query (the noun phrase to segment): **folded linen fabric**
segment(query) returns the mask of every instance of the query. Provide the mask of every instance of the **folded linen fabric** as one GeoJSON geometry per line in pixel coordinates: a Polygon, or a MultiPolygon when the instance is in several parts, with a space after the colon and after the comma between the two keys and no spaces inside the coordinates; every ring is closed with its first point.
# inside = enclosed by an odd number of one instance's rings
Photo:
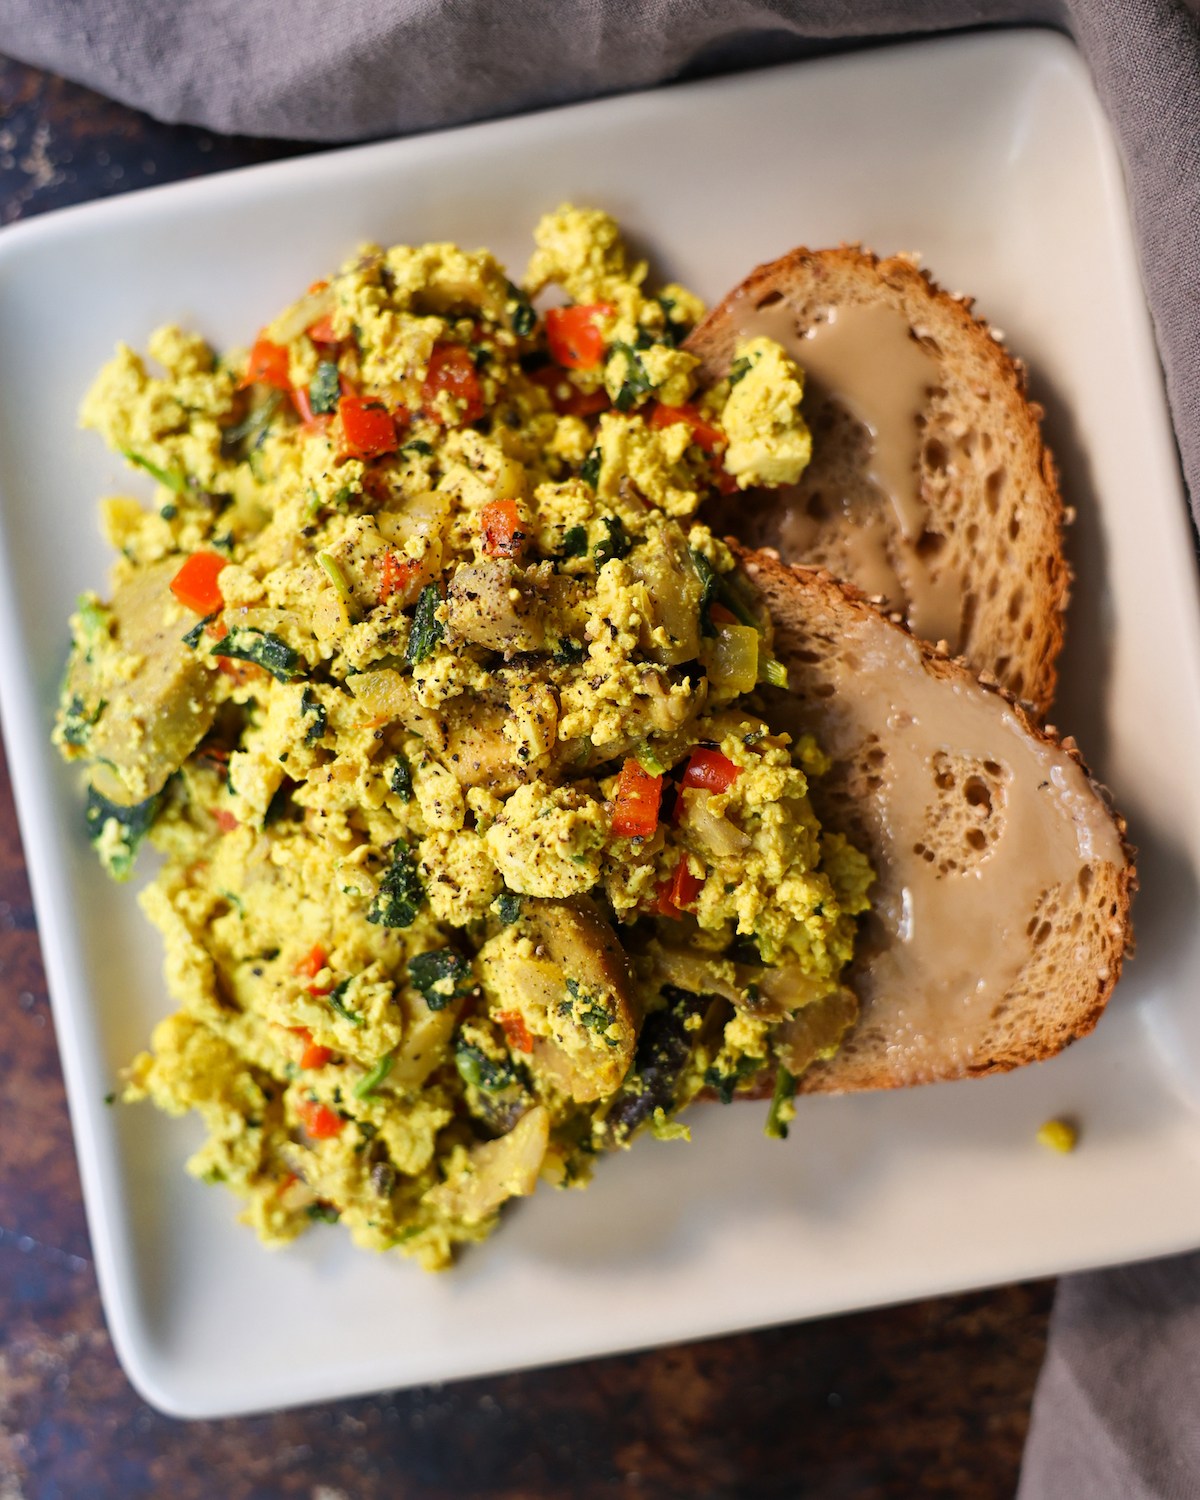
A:
{"type": "Polygon", "coordinates": [[[1017,1500],[1190,1500],[1200,1493],[1200,1253],[1064,1278],[1057,1293],[1046,1360],[1040,1375],[1017,1500]]]}

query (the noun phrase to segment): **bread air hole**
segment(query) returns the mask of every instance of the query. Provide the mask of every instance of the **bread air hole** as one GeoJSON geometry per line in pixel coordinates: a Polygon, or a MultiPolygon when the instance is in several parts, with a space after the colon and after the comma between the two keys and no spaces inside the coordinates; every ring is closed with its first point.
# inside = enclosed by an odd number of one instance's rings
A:
{"type": "Polygon", "coordinates": [[[928,863],[936,864],[940,875],[971,870],[987,857],[1003,833],[1005,789],[1010,773],[995,760],[984,761],[940,751],[933,758],[932,767],[937,799],[926,813],[929,833],[912,851],[928,863]]]}
{"type": "Polygon", "coordinates": [[[930,439],[925,443],[924,452],[924,457],[926,465],[936,474],[945,474],[949,463],[947,451],[943,443],[935,439],[930,439]]]}

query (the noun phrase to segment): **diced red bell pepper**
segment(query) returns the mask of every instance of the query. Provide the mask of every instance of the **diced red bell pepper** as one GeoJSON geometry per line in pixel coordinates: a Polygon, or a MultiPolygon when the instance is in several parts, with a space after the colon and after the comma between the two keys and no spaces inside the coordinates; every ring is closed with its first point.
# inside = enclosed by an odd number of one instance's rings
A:
{"type": "Polygon", "coordinates": [[[495,557],[512,558],[520,552],[527,535],[523,529],[517,505],[512,499],[488,502],[481,510],[481,523],[484,550],[488,556],[495,557]]]}
{"type": "Polygon", "coordinates": [[[653,409],[649,418],[649,425],[654,428],[663,428],[682,422],[688,424],[691,429],[693,441],[707,453],[711,455],[727,446],[728,439],[718,428],[709,423],[693,405],[688,404],[678,407],[669,407],[659,403],[653,409]]]}
{"type": "Polygon", "coordinates": [[[287,347],[273,343],[260,335],[252,348],[245,375],[239,384],[239,389],[244,389],[254,383],[266,384],[285,392],[291,388],[287,347]]]}
{"type": "Polygon", "coordinates": [[[730,625],[740,623],[732,612],[719,602],[712,602],[709,607],[709,618],[714,623],[730,625]]]}
{"type": "Polygon", "coordinates": [[[324,1067],[333,1054],[331,1049],[315,1043],[308,1029],[301,1027],[288,1028],[293,1034],[297,1035],[304,1044],[304,1050],[300,1062],[301,1069],[312,1069],[324,1067]]]}
{"type": "Polygon", "coordinates": [[[327,953],[321,944],[315,943],[307,955],[297,963],[294,972],[298,975],[306,975],[313,980],[328,963],[327,953]]]}
{"type": "Polygon", "coordinates": [[[395,451],[398,441],[395,423],[383,403],[343,394],[338,408],[342,423],[344,439],[341,450],[342,456],[366,460],[395,451]]]}
{"type": "Polygon", "coordinates": [[[316,343],[331,345],[336,344],[340,341],[333,328],[332,319],[332,313],[325,316],[310,326],[307,331],[310,338],[316,343]]]}
{"type": "Polygon", "coordinates": [[[315,1139],[327,1139],[337,1136],[344,1127],[345,1121],[329,1107],[318,1101],[302,1098],[296,1105],[297,1112],[309,1136],[315,1139]]]}
{"type": "Polygon", "coordinates": [[[523,1016],[517,1011],[496,1012],[496,1018],[503,1028],[510,1046],[516,1050],[526,1053],[533,1052],[533,1042],[523,1016]]]}
{"type": "Polygon", "coordinates": [[[549,353],[559,365],[569,368],[589,369],[597,367],[602,361],[605,346],[603,337],[595,321],[596,316],[612,316],[613,309],[608,303],[550,309],[545,316],[549,353]]]}
{"type": "Polygon", "coordinates": [[[421,564],[415,560],[401,557],[393,551],[389,550],[384,555],[382,563],[379,596],[381,602],[395,594],[406,591],[415,575],[420,571],[421,564]]]}
{"type": "Polygon", "coordinates": [[[482,393],[475,366],[467,349],[459,344],[436,344],[431,354],[426,377],[422,387],[422,403],[427,416],[442,420],[434,403],[438,392],[445,391],[466,405],[459,420],[463,425],[478,420],[484,413],[482,393]]]}
{"type": "Polygon", "coordinates": [[[649,775],[634,758],[627,758],[624,762],[618,781],[611,824],[612,832],[620,837],[639,838],[651,837],[657,827],[661,800],[663,777],[649,775]]]}
{"type": "MultiPolygon", "coordinates": [[[[306,976],[314,980],[323,970],[328,968],[328,957],[323,947],[319,943],[314,945],[311,951],[296,967],[294,971],[298,976],[306,976]]],[[[328,994],[334,987],[331,981],[321,986],[314,984],[307,986],[308,992],[316,997],[328,994]]]]}
{"type": "Polygon", "coordinates": [[[690,874],[686,856],[678,864],[670,877],[658,886],[657,910],[660,914],[675,919],[680,919],[684,911],[692,908],[704,885],[704,881],[690,874]]]}
{"type": "Polygon", "coordinates": [[[222,831],[227,833],[235,830],[240,826],[237,818],[230,812],[224,809],[215,809],[214,814],[215,820],[222,831]]]}
{"type": "Polygon", "coordinates": [[[218,671],[229,677],[239,686],[265,678],[266,674],[264,669],[253,663],[226,657],[218,659],[218,671]]]}
{"type": "Polygon", "coordinates": [[[712,468],[712,476],[714,485],[722,495],[730,495],[738,492],[739,488],[736,478],[727,472],[719,461],[714,461],[712,468]]]}
{"type": "Polygon", "coordinates": [[[610,409],[611,401],[606,390],[602,387],[590,393],[581,392],[557,366],[550,365],[534,372],[529,378],[544,388],[548,393],[558,415],[585,417],[610,409]]]}
{"type": "Polygon", "coordinates": [[[309,433],[324,432],[332,422],[332,414],[313,414],[308,392],[304,387],[298,387],[290,391],[291,398],[302,420],[302,431],[309,433]]]}
{"type": "Polygon", "coordinates": [[[224,600],[218,585],[218,576],[228,564],[228,559],[214,553],[199,552],[189,555],[171,582],[170,587],[176,599],[186,607],[202,615],[209,615],[224,607],[224,600]]]}
{"type": "Polygon", "coordinates": [[[742,769],[718,751],[702,748],[694,750],[682,779],[682,787],[687,788],[697,788],[719,793],[727,791],[734,783],[742,769]]]}

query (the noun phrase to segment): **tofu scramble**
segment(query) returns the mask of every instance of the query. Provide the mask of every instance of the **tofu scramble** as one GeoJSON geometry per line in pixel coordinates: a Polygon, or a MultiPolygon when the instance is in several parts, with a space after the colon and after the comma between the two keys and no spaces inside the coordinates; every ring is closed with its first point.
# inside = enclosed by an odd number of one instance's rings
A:
{"type": "Polygon", "coordinates": [[[664,1139],[688,1135],[675,1116],[703,1090],[726,1102],[775,1074],[766,1132],[785,1136],[798,1074],[835,1049],[858,1009],[841,981],[873,874],[863,854],[818,826],[806,789],[830,764],[815,741],[772,732],[755,687],[787,685],[766,612],[727,547],[693,516],[713,489],[796,482],[811,445],[799,408],[803,375],[770,339],[747,342],[729,379],[698,392],[694,357],[678,346],[704,308],[679,285],[648,293],[611,217],[566,205],[542,220],[520,289],[487,250],[369,245],[265,327],[251,350],[216,355],[199,336],[166,326],[148,341],[157,374],[123,344],[85,397],[80,420],[160,484],[155,509],[123,496],[102,501],[102,526],[118,553],[111,600],[81,596],[54,739],[66,758],[87,763],[87,826],[105,868],[126,879],[144,837],[164,858],[139,900],[165,942],[167,987],[179,1007],[125,1072],[124,1099],[202,1115],[209,1136],[187,1168],[244,1200],[243,1218],[269,1246],[286,1243],[317,1220],[344,1222],[361,1247],[399,1250],[433,1270],[494,1228],[502,1203],[535,1187],[586,1184],[596,1157],[647,1130],[664,1139]],[[548,286],[567,304],[535,311],[548,286]]]}

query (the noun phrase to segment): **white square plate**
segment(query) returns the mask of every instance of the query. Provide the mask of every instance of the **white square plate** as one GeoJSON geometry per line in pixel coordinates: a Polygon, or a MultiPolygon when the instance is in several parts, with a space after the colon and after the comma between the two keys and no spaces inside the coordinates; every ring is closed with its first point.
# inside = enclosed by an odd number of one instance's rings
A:
{"type": "Polygon", "coordinates": [[[1008,32],[921,43],[646,93],[455,131],[258,167],[53,214],[0,235],[0,695],[104,1300],[118,1354],[146,1399],[175,1414],[213,1416],[574,1358],[1200,1245],[1200,946],[1196,754],[1200,741],[1200,616],[1191,539],[1114,145],[1081,60],[1066,40],[1047,32],[1008,32]],[[1143,850],[1139,952],[1096,1034],[1057,1060],[1007,1077],[876,1096],[802,1099],[786,1145],[762,1138],[763,1106],[694,1109],[692,1146],[647,1141],[601,1167],[586,1194],[541,1192],[450,1273],[432,1278],[402,1260],[355,1252],[344,1233],[320,1226],[287,1251],[268,1255],[234,1219],[235,1200],[182,1174],[198,1127],[102,1102],[167,1005],[157,940],[126,889],[105,880],[84,837],[79,787],[47,745],[73,599],[107,575],[94,501],[107,488],[151,492],[74,424],[82,392],[119,337],[139,346],[166,319],[199,328],[217,347],[246,342],[271,314],[364,239],[488,244],[520,274],[537,216],[566,198],[610,209],[661,272],[714,300],[756,265],[793,247],[860,239],[882,252],[918,248],[946,287],[968,289],[1027,361],[1078,522],[1070,538],[1078,575],[1058,718],[1114,788],[1143,850]],[[1033,1143],[1038,1124],[1064,1112],[1082,1121],[1080,1149],[1061,1159],[1033,1143]]]}

